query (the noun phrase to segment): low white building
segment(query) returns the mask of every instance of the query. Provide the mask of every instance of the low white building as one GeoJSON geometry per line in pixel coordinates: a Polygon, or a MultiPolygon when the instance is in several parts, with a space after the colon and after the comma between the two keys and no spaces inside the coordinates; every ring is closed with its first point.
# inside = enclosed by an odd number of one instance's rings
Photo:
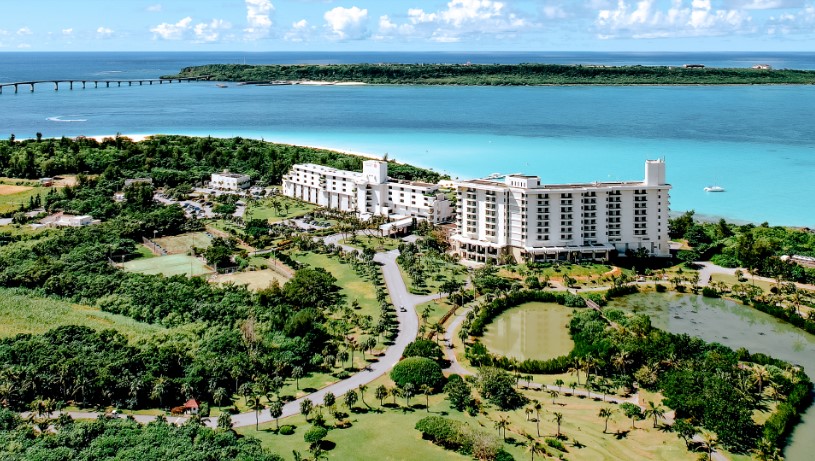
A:
{"type": "Polygon", "coordinates": [[[478,261],[511,257],[517,261],[547,261],[584,259],[605,260],[614,252],[621,254],[642,249],[650,255],[666,257],[670,255],[668,232],[669,192],[671,186],[666,183],[665,163],[661,160],[645,162],[645,177],[644,181],[549,185],[541,183],[540,177],[516,174],[507,176],[502,183],[496,180],[475,180],[459,182],[457,188],[457,229],[451,238],[455,251],[463,258],[478,261]]]}
{"type": "Polygon", "coordinates": [[[362,215],[375,215],[423,218],[435,224],[453,220],[453,204],[439,189],[438,185],[423,182],[394,180],[387,177],[388,169],[387,162],[374,160],[363,161],[363,169],[362,173],[336,169],[316,164],[296,164],[283,179],[283,194],[328,208],[356,212],[362,215]]]}
{"type": "Polygon", "coordinates": [[[211,176],[210,187],[218,189],[237,191],[249,188],[251,185],[251,180],[250,176],[242,174],[232,173],[226,171],[222,173],[213,173],[211,176]]]}
{"type": "Polygon", "coordinates": [[[42,219],[40,222],[40,226],[57,227],[82,227],[91,225],[100,224],[102,220],[95,219],[89,215],[74,215],[66,214],[62,212],[59,212],[42,219]]]}

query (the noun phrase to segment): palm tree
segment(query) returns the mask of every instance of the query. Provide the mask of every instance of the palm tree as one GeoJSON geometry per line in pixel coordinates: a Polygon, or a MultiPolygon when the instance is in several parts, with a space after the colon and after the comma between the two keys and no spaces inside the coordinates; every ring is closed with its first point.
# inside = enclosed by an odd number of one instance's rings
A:
{"type": "Polygon", "coordinates": [[[662,406],[656,404],[652,401],[648,401],[647,406],[644,412],[644,416],[647,418],[649,417],[653,417],[653,427],[657,429],[657,424],[658,418],[663,418],[666,412],[662,406]]]}
{"type": "Polygon", "coordinates": [[[575,394],[576,388],[579,384],[575,382],[571,382],[569,385],[569,387],[571,390],[573,395],[575,394]]]}
{"type": "Polygon", "coordinates": [[[546,449],[540,442],[532,440],[527,447],[527,451],[531,452],[531,460],[534,461],[536,454],[541,455],[546,455],[546,449]]]}
{"type": "Polygon", "coordinates": [[[625,374],[626,365],[631,363],[630,352],[622,350],[616,354],[612,358],[612,362],[616,369],[623,374],[625,374]]]}
{"type": "Polygon", "coordinates": [[[763,387],[765,382],[770,379],[770,375],[765,366],[754,364],[750,369],[753,375],[753,379],[759,387],[759,394],[763,394],[763,387]]]}
{"type": "Polygon", "coordinates": [[[499,435],[502,435],[503,430],[503,441],[506,442],[506,429],[509,425],[509,419],[503,415],[499,415],[499,420],[494,423],[494,427],[498,430],[499,435]]]}
{"type": "Polygon", "coordinates": [[[410,398],[414,396],[415,395],[416,387],[413,383],[408,382],[404,385],[403,390],[403,396],[405,397],[406,401],[406,406],[410,408],[410,398]]]}
{"type": "Polygon", "coordinates": [[[715,434],[705,431],[702,435],[703,441],[708,453],[708,461],[712,460],[712,452],[716,451],[716,449],[719,445],[719,442],[715,434]]]}
{"type": "Polygon", "coordinates": [[[561,425],[563,418],[563,414],[559,412],[554,412],[553,414],[554,416],[553,421],[556,422],[557,426],[557,433],[556,438],[560,438],[561,437],[561,433],[560,431],[561,425]]]}
{"type": "Polygon", "coordinates": [[[164,408],[163,399],[165,393],[167,388],[167,380],[163,375],[154,381],[153,386],[150,393],[150,398],[154,400],[159,400],[161,408],[164,408]]]}
{"type": "Polygon", "coordinates": [[[760,461],[777,461],[782,460],[781,453],[780,449],[775,446],[772,442],[765,438],[762,438],[758,443],[756,447],[753,451],[757,460],[760,461]]]}
{"type": "Polygon", "coordinates": [[[270,402],[269,407],[270,414],[275,420],[277,429],[279,432],[279,419],[282,415],[283,411],[283,405],[280,400],[277,400],[270,402]]]}
{"type": "Polygon", "coordinates": [[[292,372],[291,376],[296,382],[296,389],[300,390],[299,389],[299,379],[303,377],[304,376],[304,372],[303,368],[299,366],[296,366],[292,368],[292,372]]]}
{"type": "Polygon", "coordinates": [[[247,403],[248,407],[255,412],[256,418],[256,431],[259,430],[259,414],[265,407],[263,403],[260,395],[253,395],[252,397],[248,398],[247,403]]]}
{"type": "Polygon", "coordinates": [[[300,410],[301,412],[304,416],[307,422],[308,422],[308,418],[314,407],[313,403],[310,399],[306,398],[307,399],[302,400],[300,404],[300,410]]]}
{"type": "Polygon", "coordinates": [[[540,430],[539,426],[540,422],[540,413],[543,407],[542,403],[536,400],[534,401],[533,402],[533,409],[535,410],[536,416],[536,428],[538,437],[540,437],[540,430]]]}
{"type": "Polygon", "coordinates": [[[330,392],[327,392],[324,397],[324,405],[329,408],[329,409],[332,413],[332,415],[335,411],[336,398],[334,394],[330,392]]]}
{"type": "Polygon", "coordinates": [[[425,395],[426,399],[426,412],[430,413],[429,412],[429,395],[431,395],[433,391],[432,387],[426,384],[421,384],[419,388],[419,392],[425,395]]]}
{"type": "Polygon", "coordinates": [[[558,379],[555,381],[555,385],[558,386],[558,390],[561,391],[562,391],[562,386],[565,384],[563,380],[562,379],[558,379]]]}
{"type": "Polygon", "coordinates": [[[382,407],[384,398],[386,398],[389,394],[387,387],[383,385],[381,385],[376,388],[375,393],[375,398],[376,398],[380,400],[380,407],[382,407]]]}
{"type": "Polygon", "coordinates": [[[402,397],[403,393],[402,389],[397,386],[389,390],[390,394],[393,398],[393,403],[395,407],[397,403],[396,401],[397,397],[402,397]]]}
{"type": "Polygon", "coordinates": [[[605,425],[603,433],[607,433],[608,423],[609,419],[613,416],[614,412],[614,410],[610,408],[601,408],[598,414],[598,416],[605,419],[605,425]]]}
{"type": "Polygon", "coordinates": [[[350,413],[351,412],[354,405],[357,401],[357,394],[354,390],[350,390],[349,392],[345,394],[344,398],[344,402],[348,408],[350,413]]]}
{"type": "Polygon", "coordinates": [[[534,409],[530,407],[525,407],[524,411],[526,416],[526,420],[528,421],[530,420],[530,416],[534,413],[534,409]]]}
{"type": "Polygon", "coordinates": [[[228,398],[227,392],[224,387],[219,387],[214,390],[213,395],[213,401],[219,409],[224,400],[228,398]]]}
{"type": "Polygon", "coordinates": [[[363,384],[359,384],[358,388],[360,395],[360,399],[363,404],[367,407],[369,407],[367,403],[365,402],[364,398],[364,394],[367,389],[368,389],[368,386],[363,384]]]}
{"type": "Polygon", "coordinates": [[[551,389],[547,391],[550,395],[552,398],[552,402],[554,406],[555,403],[555,399],[559,396],[559,392],[556,390],[551,389]]]}

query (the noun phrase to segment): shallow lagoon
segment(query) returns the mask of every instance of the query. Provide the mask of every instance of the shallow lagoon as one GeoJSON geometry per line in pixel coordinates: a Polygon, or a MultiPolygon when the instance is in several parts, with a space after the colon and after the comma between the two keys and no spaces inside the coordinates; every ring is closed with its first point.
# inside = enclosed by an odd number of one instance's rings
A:
{"type": "MultiPolygon", "coordinates": [[[[675,333],[684,333],[699,337],[707,341],[715,341],[733,348],[745,347],[752,352],[760,352],[803,366],[811,378],[815,378],[815,337],[792,326],[754,309],[728,300],[705,298],[701,296],[666,293],[662,294],[639,294],[612,301],[609,307],[618,307],[627,311],[648,314],[655,327],[675,333]]],[[[810,408],[796,429],[785,451],[787,461],[800,461],[812,459],[812,454],[815,450],[815,439],[811,437],[815,429],[815,409],[810,408]]]]}
{"type": "Polygon", "coordinates": [[[574,344],[568,333],[568,325],[573,309],[553,303],[526,303],[502,313],[487,328],[482,339],[485,345],[492,353],[523,360],[528,359],[545,360],[568,354],[573,348],[574,344]]]}

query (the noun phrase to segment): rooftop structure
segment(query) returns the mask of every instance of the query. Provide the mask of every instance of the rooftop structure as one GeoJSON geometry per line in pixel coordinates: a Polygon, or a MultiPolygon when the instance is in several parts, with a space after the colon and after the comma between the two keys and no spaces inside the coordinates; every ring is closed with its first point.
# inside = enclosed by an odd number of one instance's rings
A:
{"type": "Polygon", "coordinates": [[[650,160],[645,162],[645,179],[641,181],[621,182],[600,182],[577,184],[542,184],[539,176],[516,174],[506,176],[503,181],[482,179],[459,182],[457,186],[458,203],[457,214],[458,228],[451,238],[456,252],[466,259],[481,261],[511,258],[518,261],[533,260],[606,260],[614,253],[624,254],[630,251],[642,251],[655,256],[669,256],[668,227],[669,191],[671,186],[666,183],[664,160],[650,160]]]}
{"type": "Polygon", "coordinates": [[[210,187],[218,189],[236,191],[246,189],[251,186],[251,180],[250,176],[242,174],[231,173],[227,171],[220,173],[213,173],[211,176],[210,187]]]}

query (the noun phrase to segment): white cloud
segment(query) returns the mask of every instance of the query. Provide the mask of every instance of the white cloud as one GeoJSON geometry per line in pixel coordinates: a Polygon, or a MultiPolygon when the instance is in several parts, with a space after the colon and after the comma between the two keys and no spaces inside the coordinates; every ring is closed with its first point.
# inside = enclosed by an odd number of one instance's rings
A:
{"type": "Polygon", "coordinates": [[[96,32],[99,37],[103,38],[107,38],[112,36],[114,32],[112,29],[102,26],[101,26],[97,28],[96,32]]]}
{"type": "Polygon", "coordinates": [[[751,31],[751,17],[745,12],[735,9],[714,9],[710,0],[672,0],[669,7],[665,8],[655,5],[656,0],[641,0],[635,3],[619,0],[615,8],[599,10],[595,23],[600,39],[619,38],[659,38],[670,37],[715,36],[734,33],[742,33],[751,31]]]}
{"type": "Polygon", "coordinates": [[[18,29],[16,33],[21,36],[26,35],[32,35],[32,31],[27,27],[23,27],[19,29],[18,29]]]}
{"type": "Polygon", "coordinates": [[[307,41],[314,36],[316,28],[310,25],[306,19],[301,19],[301,20],[293,23],[290,30],[285,33],[284,40],[292,42],[302,42],[307,41]]]}
{"type": "Polygon", "coordinates": [[[62,29],[61,32],[63,36],[71,36],[73,33],[73,28],[65,28],[67,29],[62,29]]]}
{"type": "Polygon", "coordinates": [[[31,47],[31,45],[27,43],[20,43],[22,44],[18,44],[17,47],[19,49],[30,49],[31,47]]]}
{"type": "MultiPolygon", "coordinates": [[[[398,24],[386,16],[380,18],[379,29],[376,38],[384,39],[396,36],[410,37],[440,42],[456,42],[467,36],[490,35],[496,37],[512,35],[521,31],[536,27],[534,23],[509,10],[504,2],[489,0],[450,0],[443,10],[429,12],[419,8],[412,8],[407,11],[406,23],[398,24]]],[[[554,6],[548,9],[544,8],[544,13],[554,17],[562,17],[566,14],[560,7],[554,6]]]]}
{"type": "Polygon", "coordinates": [[[368,19],[368,10],[359,8],[355,6],[350,8],[337,7],[324,13],[324,17],[327,26],[330,31],[331,38],[342,41],[347,40],[356,40],[366,38],[368,35],[367,23],[368,19]]]}
{"type": "Polygon", "coordinates": [[[752,10],[785,9],[786,8],[800,8],[804,6],[804,0],[729,0],[725,1],[725,8],[752,10]]]}
{"type": "Polygon", "coordinates": [[[247,21],[248,27],[244,29],[246,39],[252,40],[267,37],[272,26],[272,22],[270,15],[274,10],[273,4],[268,0],[245,0],[247,12],[247,21]]]}
{"type": "Polygon", "coordinates": [[[164,40],[179,40],[183,38],[186,32],[190,30],[193,19],[188,16],[174,24],[166,23],[162,23],[150,29],[150,31],[154,33],[154,38],[160,38],[164,40]]]}
{"type": "Polygon", "coordinates": [[[767,32],[770,35],[784,35],[799,34],[812,35],[815,30],[815,4],[811,4],[794,13],[785,13],[778,16],[769,17],[767,32]]]}
{"type": "Polygon", "coordinates": [[[200,23],[195,25],[193,29],[195,35],[196,41],[200,42],[209,43],[219,41],[221,32],[227,30],[231,29],[232,25],[228,22],[220,19],[214,19],[209,23],[200,23]]]}
{"type": "Polygon", "coordinates": [[[163,10],[163,6],[160,4],[155,4],[148,6],[146,9],[146,11],[151,12],[160,12],[163,10]]]}

